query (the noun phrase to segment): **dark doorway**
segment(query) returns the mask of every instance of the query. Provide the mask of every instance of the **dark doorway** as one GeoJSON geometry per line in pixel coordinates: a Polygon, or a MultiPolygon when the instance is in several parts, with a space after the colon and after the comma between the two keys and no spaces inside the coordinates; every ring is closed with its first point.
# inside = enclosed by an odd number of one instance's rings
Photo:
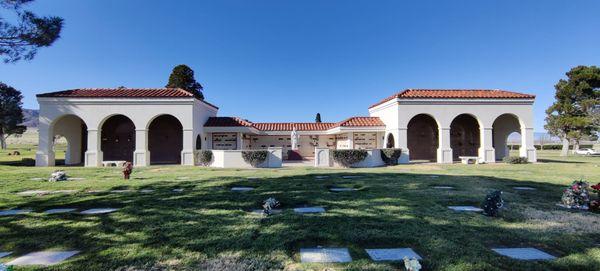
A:
{"type": "Polygon", "coordinates": [[[178,119],[170,115],[161,115],[152,121],[149,127],[149,140],[150,162],[152,164],[181,164],[181,154],[183,143],[183,135],[182,126],[178,119]]]}
{"type": "Polygon", "coordinates": [[[438,127],[436,122],[430,115],[420,114],[411,119],[408,125],[407,138],[407,142],[411,160],[422,160],[437,161],[437,151],[439,142],[438,139],[438,127]]]}
{"type": "Polygon", "coordinates": [[[393,148],[395,147],[395,143],[393,134],[389,133],[387,139],[386,144],[386,148],[393,148]]]}
{"type": "Polygon", "coordinates": [[[131,161],[133,160],[133,153],[135,149],[135,125],[130,119],[122,115],[115,115],[106,120],[101,129],[101,149],[103,153],[103,160],[108,161],[120,160],[131,161]]]}
{"type": "Polygon", "coordinates": [[[478,156],[478,150],[480,146],[480,130],[478,122],[472,115],[463,114],[458,116],[452,121],[450,133],[451,145],[453,152],[453,160],[459,160],[459,156],[478,156]]]}
{"type": "Polygon", "coordinates": [[[197,150],[201,150],[202,148],[202,144],[201,135],[199,135],[201,134],[197,135],[196,139],[195,148],[197,150]]]}

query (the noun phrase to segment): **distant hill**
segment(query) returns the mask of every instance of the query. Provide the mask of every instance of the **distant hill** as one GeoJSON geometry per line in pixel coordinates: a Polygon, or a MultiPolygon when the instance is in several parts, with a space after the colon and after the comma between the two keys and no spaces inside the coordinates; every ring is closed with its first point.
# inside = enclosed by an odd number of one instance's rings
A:
{"type": "Polygon", "coordinates": [[[24,125],[27,127],[38,127],[39,122],[38,117],[39,119],[39,110],[33,109],[23,109],[24,120],[25,121],[21,124],[24,125]]]}

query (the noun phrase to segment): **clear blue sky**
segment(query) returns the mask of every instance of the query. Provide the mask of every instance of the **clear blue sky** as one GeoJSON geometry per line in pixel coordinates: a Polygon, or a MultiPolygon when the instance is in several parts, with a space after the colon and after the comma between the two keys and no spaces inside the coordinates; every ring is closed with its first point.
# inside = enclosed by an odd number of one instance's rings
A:
{"type": "Polygon", "coordinates": [[[219,106],[221,116],[239,116],[255,121],[313,121],[315,113],[320,112],[324,121],[338,121],[349,116],[368,115],[367,106],[402,89],[409,88],[496,88],[536,94],[535,117],[537,132],[543,129],[544,111],[553,100],[554,84],[572,67],[578,65],[600,65],[600,1],[305,1],[141,1],[36,0],[29,8],[41,15],[57,15],[66,19],[62,38],[51,47],[42,49],[33,61],[0,65],[0,80],[23,91],[25,108],[38,108],[34,94],[80,87],[163,87],[172,68],[178,64],[187,64],[195,70],[197,80],[204,85],[207,100],[219,106]]]}

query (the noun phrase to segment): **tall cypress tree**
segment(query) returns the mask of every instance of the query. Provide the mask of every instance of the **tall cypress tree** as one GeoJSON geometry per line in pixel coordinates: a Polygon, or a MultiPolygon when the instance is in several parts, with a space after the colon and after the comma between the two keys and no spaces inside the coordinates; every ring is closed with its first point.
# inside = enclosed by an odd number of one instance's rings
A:
{"type": "Polygon", "coordinates": [[[317,113],[315,118],[315,122],[317,123],[321,123],[322,121],[321,122],[321,117],[320,113],[317,113]]]}
{"type": "Polygon", "coordinates": [[[166,87],[171,88],[180,88],[185,90],[191,93],[200,100],[204,100],[204,96],[202,92],[203,88],[201,84],[196,81],[194,77],[194,72],[191,68],[186,65],[181,64],[175,67],[169,77],[169,81],[166,87]]]}

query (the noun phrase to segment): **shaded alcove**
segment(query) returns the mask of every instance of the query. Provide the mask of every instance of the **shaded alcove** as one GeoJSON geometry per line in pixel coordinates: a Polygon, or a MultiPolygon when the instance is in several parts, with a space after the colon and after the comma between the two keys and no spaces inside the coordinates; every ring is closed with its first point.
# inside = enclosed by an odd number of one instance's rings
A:
{"type": "Polygon", "coordinates": [[[107,119],[103,124],[101,128],[101,150],[103,153],[103,160],[108,161],[116,161],[120,160],[129,161],[133,161],[133,153],[135,149],[135,125],[129,118],[123,115],[114,115],[107,119]]]}
{"type": "Polygon", "coordinates": [[[461,114],[452,121],[450,128],[450,143],[452,150],[454,160],[459,160],[459,156],[478,156],[478,150],[480,146],[480,128],[477,120],[473,116],[466,114],[461,114]]]}
{"type": "Polygon", "coordinates": [[[84,154],[87,149],[87,126],[83,120],[77,116],[73,115],[66,115],[57,119],[51,126],[52,144],[51,149],[54,149],[55,140],[60,137],[62,137],[66,140],[67,144],[64,163],[67,165],[79,165],[84,163],[84,154]]]}
{"type": "Polygon", "coordinates": [[[181,153],[183,146],[183,130],[182,125],[176,117],[169,115],[162,115],[157,117],[150,123],[149,128],[148,140],[149,144],[148,148],[150,152],[150,164],[181,164],[181,153]]]}
{"type": "Polygon", "coordinates": [[[439,142],[438,137],[438,127],[436,121],[431,116],[424,114],[419,114],[411,119],[407,128],[407,142],[411,160],[420,160],[437,161],[437,151],[439,142]]]}
{"type": "Polygon", "coordinates": [[[515,115],[509,114],[504,114],[495,119],[493,126],[493,146],[495,150],[495,159],[500,160],[505,157],[510,155],[510,151],[508,145],[509,138],[512,138],[514,142],[511,144],[517,145],[521,145],[520,134],[521,129],[519,119],[515,115]]]}

